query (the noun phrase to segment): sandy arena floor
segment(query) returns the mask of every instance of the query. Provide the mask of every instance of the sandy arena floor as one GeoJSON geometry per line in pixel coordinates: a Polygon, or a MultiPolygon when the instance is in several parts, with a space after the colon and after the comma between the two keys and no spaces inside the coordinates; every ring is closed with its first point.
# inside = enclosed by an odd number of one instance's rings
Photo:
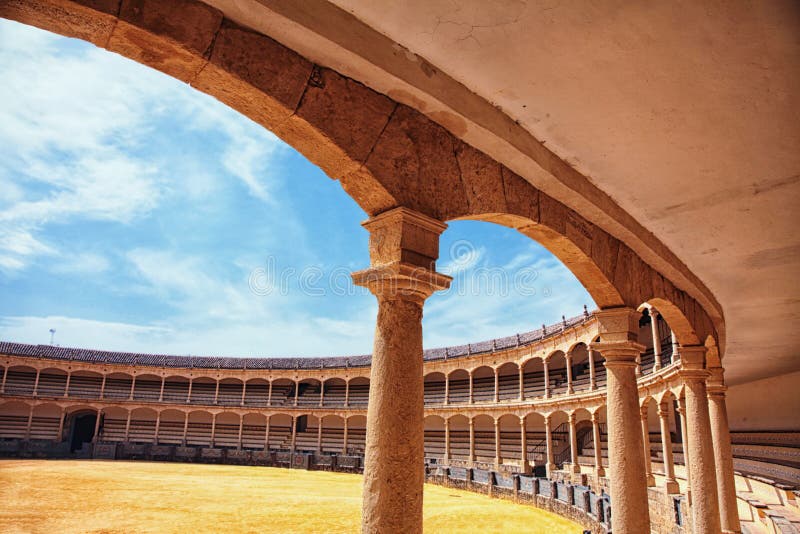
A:
{"type": "MultiPolygon", "coordinates": [[[[0,533],[71,533],[80,532],[113,533],[146,532],[158,533],[243,532],[300,533],[358,533],[360,508],[361,477],[355,475],[260,467],[134,462],[15,460],[0,460],[0,533]]],[[[580,527],[555,515],[530,507],[466,492],[430,485],[425,488],[425,530],[429,533],[485,533],[518,532],[556,534],[581,532],[580,527]]]]}

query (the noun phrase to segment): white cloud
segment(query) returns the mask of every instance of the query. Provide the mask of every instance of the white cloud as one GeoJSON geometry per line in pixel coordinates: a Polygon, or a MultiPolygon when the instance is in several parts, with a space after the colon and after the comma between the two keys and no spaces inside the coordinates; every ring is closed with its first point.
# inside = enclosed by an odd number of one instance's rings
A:
{"type": "Polygon", "coordinates": [[[74,254],[62,259],[53,262],[50,268],[54,272],[65,274],[77,274],[94,275],[103,273],[109,270],[110,266],[109,260],[105,256],[98,254],[89,252],[87,253],[74,254]]]}

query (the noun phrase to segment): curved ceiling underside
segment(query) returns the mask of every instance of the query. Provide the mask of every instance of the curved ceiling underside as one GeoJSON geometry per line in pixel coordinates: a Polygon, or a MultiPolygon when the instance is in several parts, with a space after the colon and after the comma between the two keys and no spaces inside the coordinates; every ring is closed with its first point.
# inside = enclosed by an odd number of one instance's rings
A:
{"type": "MultiPolygon", "coordinates": [[[[372,2],[365,0],[333,0],[343,17],[327,2],[312,2],[301,11],[280,0],[209,0],[235,20],[268,33],[316,61],[334,67],[395,98],[409,102],[559,199],[595,187],[627,212],[617,217],[600,200],[580,211],[594,220],[604,220],[622,238],[629,232],[645,243],[652,235],[684,264],[687,278],[695,274],[723,310],[726,327],[725,367],[731,384],[800,368],[789,326],[800,321],[800,246],[794,210],[800,206],[800,4],[793,1],[632,3],[626,2],[479,1],[409,0],[402,2],[372,2]],[[462,117],[492,131],[492,120],[469,97],[476,96],[495,107],[585,177],[590,184],[555,183],[547,173],[525,172],[525,162],[499,140],[465,127],[437,109],[457,109],[462,117]],[[393,54],[418,65],[424,77],[409,73],[393,58],[379,56],[382,44],[369,29],[393,42],[393,54]],[[464,95],[448,86],[445,76],[475,95],[464,95]],[[628,213],[640,227],[624,224],[628,213]]],[[[580,208],[583,197],[572,204],[580,208]]]]}

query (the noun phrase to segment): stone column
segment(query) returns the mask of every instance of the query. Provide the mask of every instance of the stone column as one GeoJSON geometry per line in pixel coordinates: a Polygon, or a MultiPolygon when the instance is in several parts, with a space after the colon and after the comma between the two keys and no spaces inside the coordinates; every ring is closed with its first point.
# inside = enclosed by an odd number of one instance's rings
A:
{"type": "Polygon", "coordinates": [[[131,422],[132,410],[128,410],[128,413],[126,423],[124,439],[125,442],[128,442],[129,437],[130,425],[131,422]]]}
{"type": "Polygon", "coordinates": [[[500,465],[502,465],[502,450],[501,441],[500,424],[498,419],[494,419],[494,424],[495,450],[495,471],[499,470],[500,465]]]}
{"type": "Polygon", "coordinates": [[[592,413],[591,418],[593,429],[594,456],[595,468],[595,473],[597,477],[605,477],[605,470],[602,461],[602,447],[599,423],[599,417],[597,413],[592,413]]]}
{"type": "Polygon", "coordinates": [[[681,346],[682,369],[680,373],[685,385],[687,439],[691,461],[690,466],[692,490],[692,509],[694,530],[696,534],[715,534],[721,531],[720,517],[715,476],[716,472],[706,387],[706,380],[709,374],[705,367],[705,356],[706,348],[702,346],[681,346]]]}
{"type": "Polygon", "coordinates": [[[521,402],[525,401],[524,382],[524,372],[522,367],[520,366],[518,370],[519,400],[521,402]]]}
{"type": "Polygon", "coordinates": [[[567,378],[567,394],[573,394],[574,390],[572,382],[572,360],[571,355],[567,354],[565,360],[566,364],[567,378]]]}
{"type": "Polygon", "coordinates": [[[681,397],[678,402],[677,412],[680,418],[682,447],[685,473],[686,473],[687,486],[686,490],[687,502],[690,507],[692,503],[692,488],[689,451],[688,440],[688,434],[686,420],[686,401],[685,397],[681,397]]]}
{"type": "Polygon", "coordinates": [[[665,479],[665,487],[668,494],[674,494],[679,493],[679,486],[675,478],[674,465],[671,437],[669,426],[669,404],[663,400],[659,405],[658,414],[660,422],[660,427],[662,442],[662,451],[664,459],[665,479]]]}
{"type": "Polygon", "coordinates": [[[103,377],[101,385],[100,399],[103,400],[104,398],[104,393],[106,385],[107,379],[107,375],[104,374],[103,377]]]}
{"type": "Polygon", "coordinates": [[[474,393],[473,374],[473,370],[469,370],[469,402],[470,404],[474,404],[474,393]]]}
{"type": "Polygon", "coordinates": [[[348,441],[348,420],[345,416],[344,420],[343,441],[342,455],[346,455],[347,453],[348,441]]]}
{"type": "Polygon", "coordinates": [[[210,447],[214,449],[215,443],[215,430],[217,414],[216,413],[212,415],[211,437],[211,440],[210,447]]]}
{"type": "Polygon", "coordinates": [[[592,391],[596,390],[596,375],[594,357],[594,352],[590,347],[587,352],[588,352],[589,363],[590,381],[590,390],[592,391]]]}
{"type": "Polygon", "coordinates": [[[661,369],[661,348],[660,337],[658,331],[658,313],[654,308],[650,308],[649,312],[651,319],[651,326],[652,338],[654,353],[654,362],[653,373],[661,369]]]}
{"type": "Polygon", "coordinates": [[[39,383],[41,370],[37,368],[36,373],[35,380],[33,389],[32,396],[37,396],[38,390],[38,385],[39,383]]]}
{"type": "Polygon", "coordinates": [[[572,467],[572,473],[580,473],[581,471],[578,459],[577,439],[576,432],[576,417],[574,412],[568,415],[569,430],[570,448],[572,467]]]}
{"type": "Polygon", "coordinates": [[[240,415],[240,422],[238,434],[238,441],[237,450],[241,450],[242,446],[243,438],[243,415],[240,415]]]}
{"type": "Polygon", "coordinates": [[[497,403],[499,402],[499,372],[497,368],[494,368],[494,402],[497,403]]]}
{"type": "Polygon", "coordinates": [[[652,466],[650,446],[649,428],[648,419],[648,406],[644,405],[640,410],[642,438],[643,442],[644,463],[645,467],[645,475],[648,487],[655,487],[655,478],[652,472],[652,466]]]}
{"type": "Polygon", "coordinates": [[[319,407],[323,407],[324,405],[324,381],[320,379],[320,398],[319,407]]]}
{"type": "Polygon", "coordinates": [[[190,376],[189,385],[189,386],[187,394],[187,404],[190,404],[191,402],[191,397],[193,384],[193,380],[190,376]]]}
{"type": "Polygon", "coordinates": [[[531,466],[528,460],[528,451],[526,427],[526,422],[525,417],[520,417],[520,439],[521,459],[520,470],[522,474],[531,474],[531,466]]]}
{"type": "Polygon", "coordinates": [[[268,395],[268,401],[267,406],[271,406],[272,404],[273,383],[273,380],[269,380],[268,395]]]}
{"type": "MultiPolygon", "coordinates": [[[[31,431],[33,414],[35,405],[31,405],[29,409],[29,415],[27,421],[26,429],[25,438],[26,441],[30,439],[30,435],[31,431]]],[[[98,416],[98,421],[99,419],[99,414],[98,416]]],[[[94,438],[91,440],[94,441],[94,438]]],[[[96,431],[95,429],[95,433],[96,435],[96,431]]]]}
{"type": "Polygon", "coordinates": [[[135,373],[132,377],[132,383],[128,400],[132,400],[134,399],[135,387],[136,380],[136,376],[135,373]]]}
{"type": "Polygon", "coordinates": [[[723,367],[715,366],[710,368],[711,375],[707,384],[713,448],[715,456],[716,477],[720,511],[721,526],[723,533],[740,533],[741,529],[738,513],[731,444],[725,397],[727,388],[724,381],[723,367]]]}
{"type": "Polygon", "coordinates": [[[639,313],[629,308],[615,308],[596,312],[601,339],[600,343],[592,343],[592,348],[600,352],[604,359],[607,373],[607,417],[609,450],[610,492],[613,503],[613,521],[615,534],[642,534],[650,531],[650,524],[641,429],[639,422],[639,405],[635,371],[637,357],[644,347],[636,342],[638,330],[639,313]]]}
{"type": "Polygon", "coordinates": [[[318,421],[317,442],[317,449],[316,447],[317,453],[321,454],[322,450],[322,417],[318,417],[318,421]]]}
{"type": "Polygon", "coordinates": [[[102,413],[101,409],[98,409],[97,412],[95,425],[92,439],[92,443],[95,443],[98,437],[102,413]]]}
{"type": "Polygon", "coordinates": [[[381,532],[422,532],[422,497],[424,481],[424,399],[422,333],[422,310],[424,301],[435,291],[449,287],[451,278],[435,272],[435,261],[438,256],[439,236],[447,226],[438,221],[404,208],[396,208],[370,219],[364,225],[370,234],[370,268],[353,274],[354,284],[366,287],[378,298],[378,313],[370,375],[362,512],[362,532],[366,534],[381,532]]]}
{"type": "Polygon", "coordinates": [[[157,418],[155,427],[155,431],[154,435],[153,444],[156,445],[158,444],[158,437],[160,425],[160,422],[161,412],[157,412],[157,418]]]}
{"type": "Polygon", "coordinates": [[[474,422],[471,417],[469,420],[469,467],[473,467],[474,463],[476,459],[475,450],[475,441],[474,422]]]}
{"type": "Polygon", "coordinates": [[[346,384],[345,397],[344,406],[347,407],[349,406],[349,380],[345,380],[346,384]]]}
{"type": "Polygon", "coordinates": [[[543,360],[544,380],[544,398],[550,398],[551,394],[550,388],[549,373],[549,360],[543,360]]]}
{"type": "Polygon", "coordinates": [[[185,413],[185,418],[183,432],[182,442],[182,446],[186,446],[187,442],[188,427],[189,417],[189,412],[185,413]]]}
{"type": "Polygon", "coordinates": [[[246,387],[247,381],[243,380],[243,391],[242,393],[240,405],[243,406],[245,405],[246,391],[246,387]]]}
{"type": "Polygon", "coordinates": [[[59,425],[55,441],[57,443],[62,442],[64,424],[66,415],[66,408],[62,408],[60,417],[59,421],[59,425]]]}
{"type": "Polygon", "coordinates": [[[444,462],[449,464],[450,456],[450,425],[449,418],[445,418],[444,422],[445,432],[445,442],[444,459],[443,457],[444,462]]]}
{"type": "Polygon", "coordinates": [[[159,399],[158,400],[159,402],[163,402],[163,397],[165,386],[165,377],[162,377],[162,381],[160,389],[159,399]]]}
{"type": "Polygon", "coordinates": [[[267,414],[266,418],[265,433],[264,445],[265,443],[264,450],[266,452],[270,451],[269,450],[270,424],[271,416],[267,414]]]}
{"type": "Polygon", "coordinates": [[[213,402],[214,406],[218,404],[218,399],[219,391],[220,381],[218,378],[216,381],[214,398],[213,402]]]}
{"type": "Polygon", "coordinates": [[[681,356],[680,353],[679,344],[676,336],[673,330],[671,332],[672,354],[670,364],[674,363],[679,360],[681,356]]]}
{"type": "Polygon", "coordinates": [[[546,474],[547,478],[551,478],[556,467],[554,461],[554,454],[552,441],[551,422],[549,415],[545,417],[546,446],[546,474]]]}
{"type": "Polygon", "coordinates": [[[297,416],[292,416],[291,439],[291,444],[290,446],[292,454],[294,454],[296,449],[296,440],[297,420],[297,416]]]}
{"type": "Polygon", "coordinates": [[[0,394],[4,394],[5,392],[5,388],[7,377],[8,371],[8,367],[7,365],[4,369],[3,373],[2,382],[0,385],[0,394]]]}
{"type": "Polygon", "coordinates": [[[293,405],[296,407],[298,405],[299,387],[300,383],[299,381],[295,381],[295,391],[293,405]]]}
{"type": "Polygon", "coordinates": [[[445,390],[444,403],[445,405],[449,405],[449,375],[445,374],[445,390]]]}
{"type": "Polygon", "coordinates": [[[63,397],[68,397],[69,388],[71,380],[71,373],[67,373],[67,380],[66,380],[64,392],[63,397]]]}

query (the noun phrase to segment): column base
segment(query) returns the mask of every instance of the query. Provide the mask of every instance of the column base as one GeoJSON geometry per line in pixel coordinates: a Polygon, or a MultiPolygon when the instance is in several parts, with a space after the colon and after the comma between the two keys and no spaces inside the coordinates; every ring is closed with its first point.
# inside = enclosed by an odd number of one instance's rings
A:
{"type": "Polygon", "coordinates": [[[605,469],[602,467],[595,469],[595,473],[597,477],[604,477],[606,476],[605,469]]]}
{"type": "Polygon", "coordinates": [[[556,465],[553,463],[547,463],[546,466],[546,472],[547,478],[551,478],[552,474],[552,473],[556,471],[556,465]]]}
{"type": "Polygon", "coordinates": [[[665,489],[668,495],[669,494],[679,494],[680,492],[679,484],[675,481],[673,480],[669,480],[665,482],[665,489]]]}
{"type": "Polygon", "coordinates": [[[573,464],[570,468],[570,472],[574,474],[580,474],[581,472],[581,466],[577,464],[573,464]]]}
{"type": "Polygon", "coordinates": [[[532,473],[532,466],[528,463],[526,462],[522,464],[520,468],[521,474],[528,475],[532,473]]]}
{"type": "Polygon", "coordinates": [[[649,487],[655,487],[656,485],[655,477],[651,474],[650,475],[646,475],[647,485],[649,487]]]}

